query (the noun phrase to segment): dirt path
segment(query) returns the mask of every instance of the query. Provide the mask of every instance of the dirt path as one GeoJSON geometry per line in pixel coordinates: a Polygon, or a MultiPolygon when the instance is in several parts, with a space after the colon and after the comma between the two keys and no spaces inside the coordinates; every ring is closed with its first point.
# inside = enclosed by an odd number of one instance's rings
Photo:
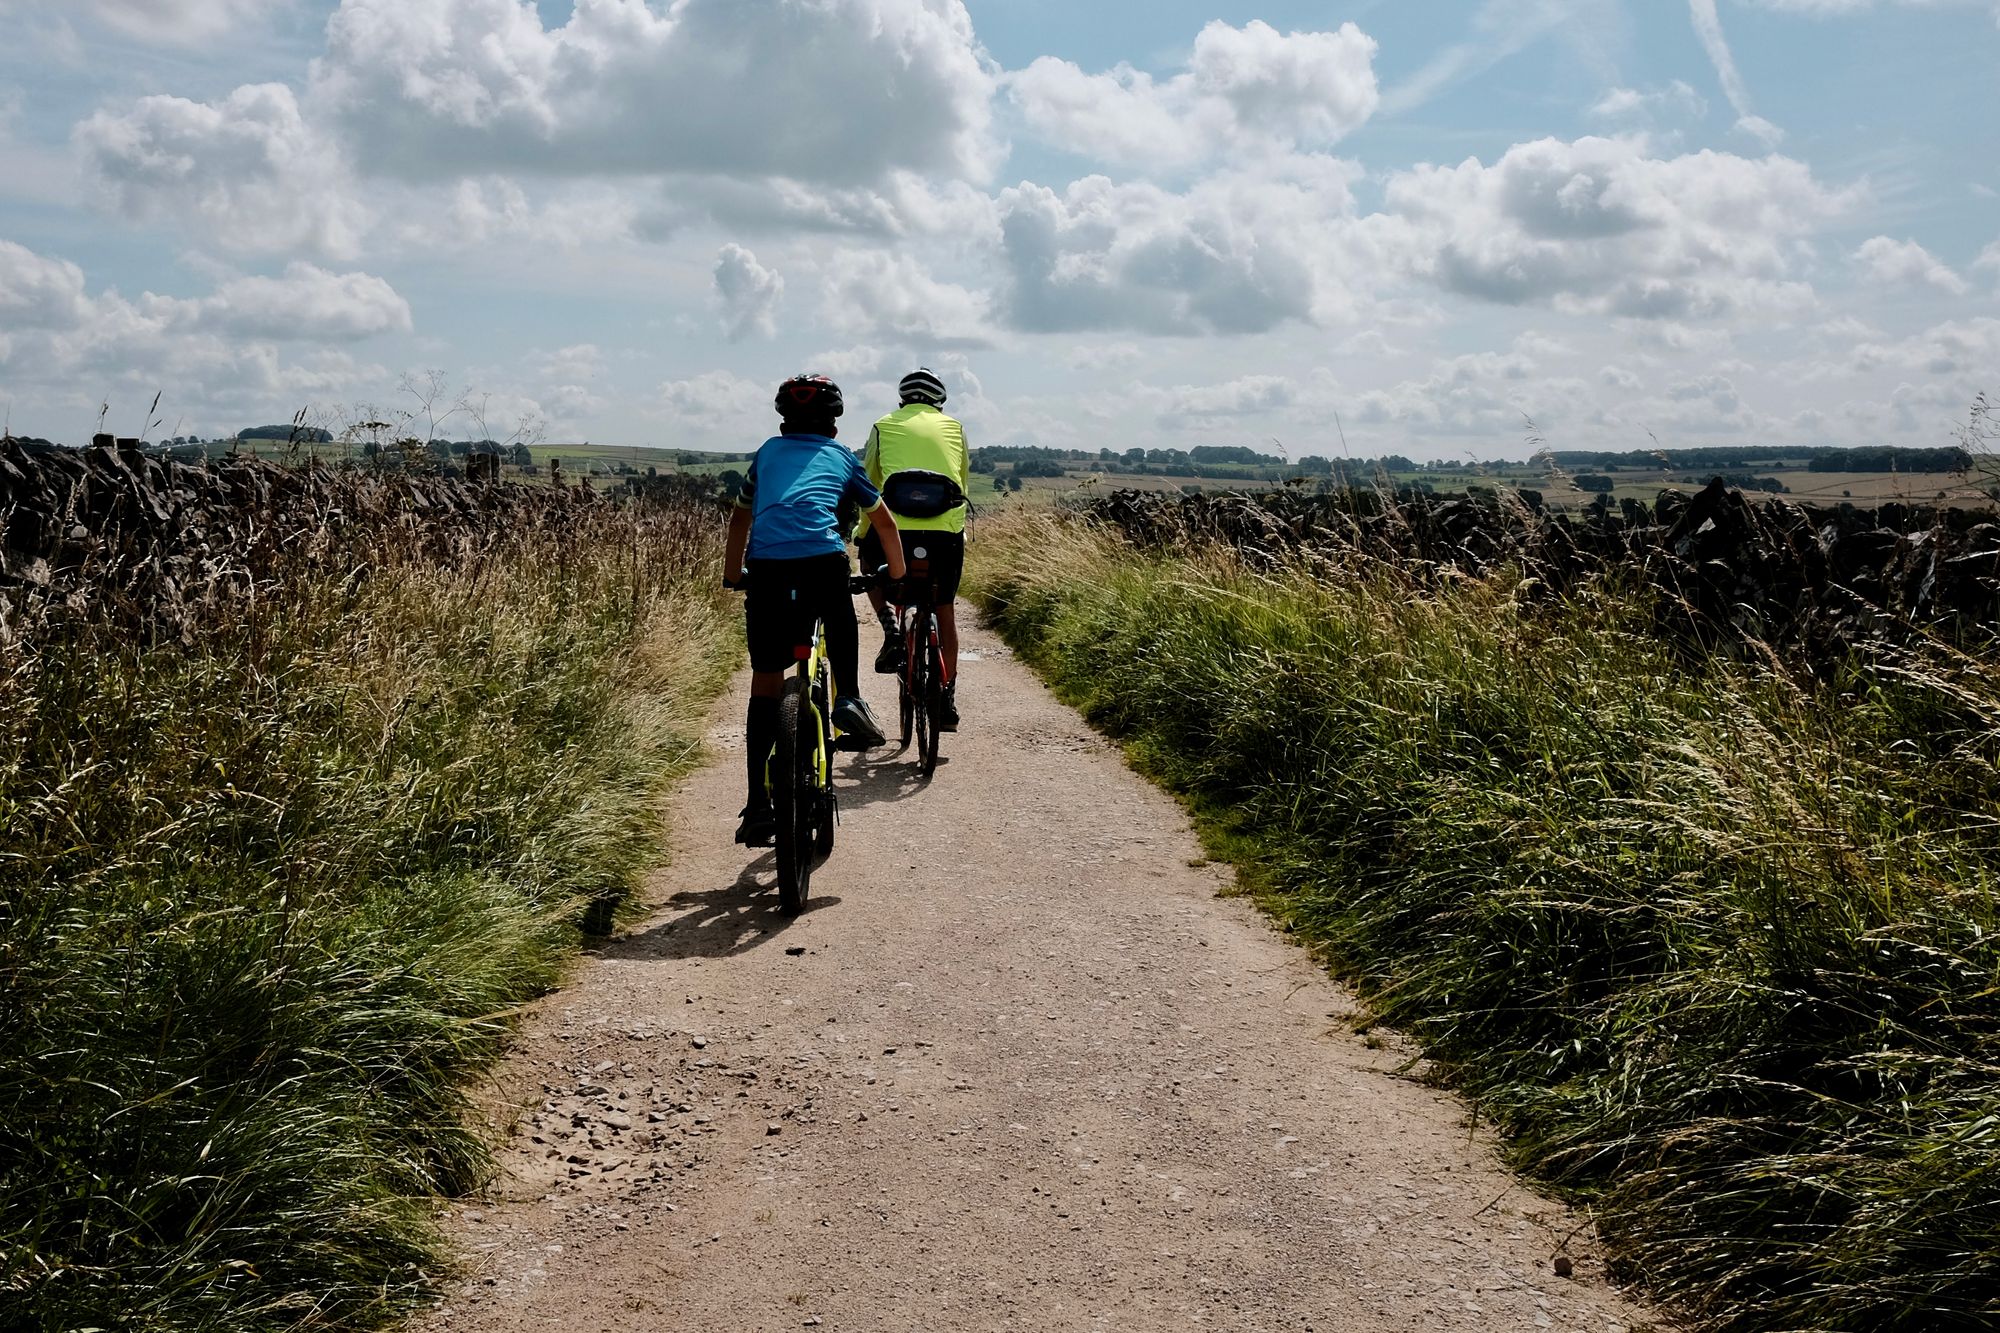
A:
{"type": "MultiPolygon", "coordinates": [[[[1216,898],[1228,875],[1206,864],[1179,808],[1137,777],[986,633],[970,634],[963,676],[967,721],[928,792],[901,756],[848,760],[839,849],[815,878],[813,909],[794,922],[777,915],[770,862],[729,844],[740,793],[739,690],[715,717],[715,760],[677,799],[674,864],[651,885],[657,909],[644,926],[605,947],[529,1018],[503,1085],[529,1107],[501,1154],[507,1171],[490,1199],[456,1208],[452,1227],[472,1274],[419,1327],[428,1330],[1334,1330],[1497,1329],[1638,1330],[1648,1317],[1611,1290],[1574,1219],[1505,1176],[1461,1103],[1398,1074],[1408,1054],[1352,1032],[1353,1001],[1244,902],[1216,898]],[[1553,1273],[1564,1244],[1576,1275],[1553,1273]]],[[[892,717],[892,683],[869,678],[878,716],[892,717]]]]}

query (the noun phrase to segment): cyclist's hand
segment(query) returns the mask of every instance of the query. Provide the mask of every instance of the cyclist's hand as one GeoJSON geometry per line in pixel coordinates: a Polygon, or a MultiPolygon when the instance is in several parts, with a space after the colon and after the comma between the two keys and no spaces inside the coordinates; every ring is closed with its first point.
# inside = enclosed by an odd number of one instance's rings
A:
{"type": "Polygon", "coordinates": [[[889,580],[901,582],[907,575],[907,565],[903,560],[899,559],[892,564],[884,567],[889,580]]]}
{"type": "Polygon", "coordinates": [[[722,582],[726,589],[739,592],[744,591],[747,585],[747,570],[738,570],[733,577],[727,571],[723,575],[722,582]]]}

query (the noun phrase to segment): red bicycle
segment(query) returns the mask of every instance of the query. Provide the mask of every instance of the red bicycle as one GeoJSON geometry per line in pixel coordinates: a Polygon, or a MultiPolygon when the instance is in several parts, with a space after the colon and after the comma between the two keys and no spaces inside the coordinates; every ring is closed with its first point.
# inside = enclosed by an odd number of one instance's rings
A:
{"type": "Polygon", "coordinates": [[[937,723],[950,679],[944,660],[927,553],[918,534],[913,533],[905,552],[909,572],[901,584],[885,583],[884,592],[894,609],[903,644],[903,665],[898,674],[900,741],[905,751],[915,742],[920,776],[930,779],[938,761],[940,732],[937,723]]]}

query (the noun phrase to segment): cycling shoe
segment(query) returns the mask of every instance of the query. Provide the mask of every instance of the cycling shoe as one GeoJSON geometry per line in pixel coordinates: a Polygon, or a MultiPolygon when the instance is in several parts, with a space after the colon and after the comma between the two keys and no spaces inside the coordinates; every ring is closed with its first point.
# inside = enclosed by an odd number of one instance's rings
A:
{"type": "Polygon", "coordinates": [[[740,816],[740,823],[735,835],[735,842],[750,847],[774,846],[777,824],[775,812],[770,806],[746,806],[740,816]]]}
{"type": "Polygon", "coordinates": [[[883,745],[887,739],[863,700],[857,697],[837,699],[833,711],[833,721],[841,733],[835,748],[846,750],[861,750],[883,745]]]}

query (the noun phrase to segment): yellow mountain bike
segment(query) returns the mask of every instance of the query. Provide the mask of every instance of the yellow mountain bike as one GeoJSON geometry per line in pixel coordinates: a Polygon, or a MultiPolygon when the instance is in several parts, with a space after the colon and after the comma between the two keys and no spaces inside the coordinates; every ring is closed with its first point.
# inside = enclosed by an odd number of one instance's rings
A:
{"type": "MultiPolygon", "coordinates": [[[[777,741],[766,767],[766,785],[776,817],[776,857],[781,907],[788,916],[800,913],[808,901],[812,872],[832,854],[838,820],[838,800],[834,789],[832,756],[842,735],[834,722],[832,670],[825,643],[824,625],[815,617],[808,642],[794,646],[796,665],[780,693],[777,741]]],[[[863,577],[850,580],[851,591],[864,591],[870,582],[863,577]]]]}

